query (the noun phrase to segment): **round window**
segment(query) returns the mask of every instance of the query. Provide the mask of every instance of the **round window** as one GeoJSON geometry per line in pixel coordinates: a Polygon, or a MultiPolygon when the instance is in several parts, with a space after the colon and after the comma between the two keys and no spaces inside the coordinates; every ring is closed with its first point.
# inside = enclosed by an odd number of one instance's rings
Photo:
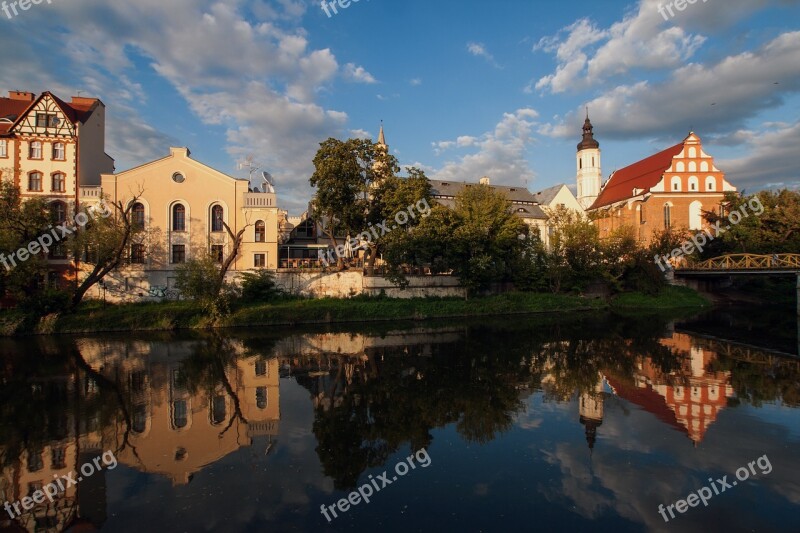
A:
{"type": "Polygon", "coordinates": [[[185,179],[184,175],[179,172],[177,172],[172,175],[172,180],[177,183],[183,183],[185,179]]]}

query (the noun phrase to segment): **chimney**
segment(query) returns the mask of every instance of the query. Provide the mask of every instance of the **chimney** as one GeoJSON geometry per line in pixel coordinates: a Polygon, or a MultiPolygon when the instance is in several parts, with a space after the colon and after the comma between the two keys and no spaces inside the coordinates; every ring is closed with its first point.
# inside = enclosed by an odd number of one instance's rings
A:
{"type": "Polygon", "coordinates": [[[81,106],[90,106],[94,104],[97,100],[96,98],[76,96],[72,96],[71,100],[71,104],[81,106]]]}
{"type": "Polygon", "coordinates": [[[489,186],[490,184],[490,178],[486,176],[480,178],[480,184],[483,185],[489,186]]]}
{"type": "Polygon", "coordinates": [[[34,93],[30,92],[20,91],[9,91],[9,98],[12,100],[18,100],[32,102],[35,97],[34,93]]]}

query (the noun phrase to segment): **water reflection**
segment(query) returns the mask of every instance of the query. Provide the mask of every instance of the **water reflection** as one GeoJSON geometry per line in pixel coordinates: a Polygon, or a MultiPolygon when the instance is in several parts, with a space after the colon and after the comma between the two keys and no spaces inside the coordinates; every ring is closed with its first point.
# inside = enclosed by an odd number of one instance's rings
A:
{"type": "MultiPolygon", "coordinates": [[[[290,457],[301,453],[297,428],[278,444],[282,386],[303,389],[314,418],[310,430],[318,465],[304,463],[305,474],[321,469],[320,487],[329,479],[334,491],[351,491],[370,469],[383,468],[398,451],[429,448],[442,428],[452,428],[464,447],[488,445],[515,431],[536,429],[555,417],[546,405],[569,406],[573,411],[572,431],[584,434],[588,456],[604,447],[625,447],[616,429],[603,427],[609,406],[616,412],[642,411],[662,426],[685,435],[689,450],[703,442],[724,410],[767,403],[796,408],[800,399],[800,363],[761,350],[698,337],[656,320],[593,316],[546,323],[501,322],[358,332],[342,331],[227,336],[220,334],[126,338],[41,339],[0,344],[2,417],[0,421],[0,501],[17,501],[111,449],[121,464],[148,479],[166,479],[175,492],[228,457],[234,457],[231,468],[243,467],[241,451],[264,457],[285,446],[290,457]]],[[[110,503],[106,479],[119,471],[99,473],[68,489],[52,503],[41,503],[12,522],[26,531],[57,531],[80,525],[103,528],[115,507],[124,507],[117,497],[110,503]]],[[[306,530],[322,526],[313,507],[319,489],[308,497],[294,526],[306,530]]],[[[232,489],[244,492],[279,490],[255,486],[245,477],[232,489]]],[[[539,488],[543,495],[574,492],[556,483],[539,488]]],[[[237,510],[209,504],[205,512],[226,515],[237,510]]],[[[268,508],[260,510],[264,524],[275,521],[268,508]]],[[[115,528],[136,529],[136,524],[115,523],[115,528]]],[[[653,527],[649,517],[633,519],[653,527]]],[[[568,441],[573,437],[561,434],[555,438],[568,441]]],[[[13,521],[6,515],[0,525],[13,521]]]]}

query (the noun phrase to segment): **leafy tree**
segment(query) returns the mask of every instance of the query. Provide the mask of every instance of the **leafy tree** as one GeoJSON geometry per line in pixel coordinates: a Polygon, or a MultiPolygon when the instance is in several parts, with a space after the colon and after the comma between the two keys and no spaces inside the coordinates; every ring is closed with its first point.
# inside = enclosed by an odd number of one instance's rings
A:
{"type": "Polygon", "coordinates": [[[84,228],[76,232],[69,242],[75,257],[83,257],[83,262],[91,268],[73,291],[70,308],[74,310],[81,301],[88,290],[103,279],[110,272],[122,265],[128,255],[133,236],[143,230],[132,222],[132,211],[134,206],[141,194],[141,192],[126,204],[121,201],[100,204],[108,211],[88,222],[84,228]]]}
{"type": "Polygon", "coordinates": [[[315,170],[310,180],[311,186],[317,189],[312,203],[315,218],[321,223],[323,231],[335,246],[339,246],[337,238],[346,234],[355,235],[361,232],[372,218],[376,208],[372,191],[380,186],[384,179],[395,175],[399,170],[396,159],[371,141],[363,139],[349,139],[345,141],[330,138],[322,143],[314,159],[315,170]]]}
{"type": "Polygon", "coordinates": [[[51,216],[47,205],[44,199],[34,199],[23,201],[19,190],[11,181],[1,181],[0,187],[0,251],[3,255],[3,262],[0,268],[0,295],[8,293],[24,305],[35,302],[44,287],[42,282],[47,272],[46,254],[42,253],[32,256],[25,261],[20,261],[14,254],[21,248],[27,248],[29,244],[50,230],[51,216]]]}

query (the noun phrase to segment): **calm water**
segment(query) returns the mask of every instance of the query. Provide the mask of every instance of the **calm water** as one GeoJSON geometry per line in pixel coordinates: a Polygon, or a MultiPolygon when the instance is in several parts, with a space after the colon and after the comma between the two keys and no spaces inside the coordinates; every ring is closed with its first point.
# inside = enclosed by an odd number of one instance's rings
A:
{"type": "Polygon", "coordinates": [[[213,531],[800,531],[800,360],[775,353],[797,354],[797,320],[790,312],[776,315],[722,310],[679,322],[645,316],[586,315],[577,317],[522,318],[462,323],[389,324],[370,328],[243,331],[205,334],[47,338],[0,342],[0,468],[0,502],[14,504],[58,479],[65,489],[31,509],[3,510],[0,526],[29,531],[213,531]],[[683,514],[675,502],[705,489],[707,506],[693,496],[683,514]]]}

